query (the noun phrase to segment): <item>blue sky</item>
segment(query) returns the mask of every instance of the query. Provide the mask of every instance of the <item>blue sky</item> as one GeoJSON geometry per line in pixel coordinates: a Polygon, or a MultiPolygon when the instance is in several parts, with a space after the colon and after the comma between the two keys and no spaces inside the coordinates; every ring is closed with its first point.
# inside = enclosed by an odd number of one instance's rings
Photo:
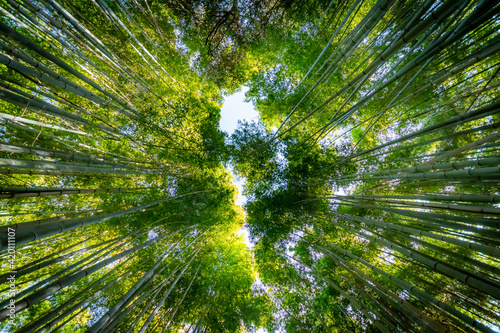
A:
{"type": "MultiPolygon", "coordinates": [[[[248,87],[244,87],[241,91],[225,98],[221,110],[221,120],[219,126],[220,129],[230,135],[233,134],[238,125],[238,121],[259,121],[260,118],[258,112],[256,111],[251,103],[244,102],[245,94],[248,90],[248,87]]],[[[238,189],[239,193],[236,203],[238,205],[243,205],[246,201],[246,197],[241,194],[243,189],[244,181],[243,179],[237,180],[233,178],[233,182],[238,189]]],[[[232,169],[230,166],[229,171],[233,174],[232,169]]]]}
{"type": "Polygon", "coordinates": [[[221,119],[219,127],[221,130],[231,135],[237,127],[238,120],[257,121],[259,120],[259,115],[257,111],[256,112],[252,104],[244,102],[245,97],[245,93],[248,91],[248,87],[244,87],[241,91],[234,94],[225,98],[224,99],[223,107],[221,109],[221,119]]]}
{"type": "MultiPolygon", "coordinates": [[[[225,98],[221,110],[221,118],[219,128],[223,131],[231,135],[237,127],[239,121],[259,121],[260,119],[258,112],[256,111],[251,103],[244,102],[245,94],[248,90],[246,86],[241,91],[225,98]]],[[[241,195],[245,181],[244,179],[237,180],[234,177],[233,182],[238,189],[239,194],[235,204],[242,205],[246,202],[246,196],[241,195]]],[[[248,247],[252,249],[253,245],[249,240],[247,227],[243,227],[241,231],[244,237],[245,242],[248,247]]],[[[268,331],[263,329],[259,329],[255,333],[264,333],[268,331]]],[[[229,171],[234,175],[232,169],[230,166],[229,171]]]]}

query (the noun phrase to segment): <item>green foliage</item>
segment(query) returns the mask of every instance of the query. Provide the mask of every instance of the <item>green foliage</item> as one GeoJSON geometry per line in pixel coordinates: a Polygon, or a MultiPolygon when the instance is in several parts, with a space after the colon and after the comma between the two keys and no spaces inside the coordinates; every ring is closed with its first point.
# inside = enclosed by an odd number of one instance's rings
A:
{"type": "Polygon", "coordinates": [[[499,98],[499,4],[488,1],[328,1],[196,0],[154,1],[137,0],[47,1],[8,0],[0,3],[0,201],[1,291],[0,330],[19,332],[251,332],[261,327],[273,332],[493,332],[498,326],[497,304],[500,297],[498,159],[499,98]],[[249,87],[246,97],[260,113],[261,122],[242,122],[229,139],[218,129],[223,98],[245,86],[249,87]],[[237,192],[228,168],[245,181],[246,207],[235,206],[237,192]],[[16,317],[9,321],[10,288],[8,277],[16,270],[16,317]],[[9,233],[15,231],[15,262],[9,260],[12,250],[9,233]],[[254,243],[251,251],[245,243],[243,227],[254,243]]]}

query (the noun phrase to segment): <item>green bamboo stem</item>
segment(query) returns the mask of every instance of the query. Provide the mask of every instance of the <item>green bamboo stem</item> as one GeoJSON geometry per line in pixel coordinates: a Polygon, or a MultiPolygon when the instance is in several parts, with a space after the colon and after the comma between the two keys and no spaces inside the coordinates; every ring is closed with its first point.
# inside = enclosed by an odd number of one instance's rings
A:
{"type": "MultiPolygon", "coordinates": [[[[500,214],[500,209],[493,207],[479,206],[475,205],[453,204],[427,203],[419,202],[415,201],[397,200],[392,200],[380,197],[368,196],[337,196],[329,198],[336,198],[372,201],[409,206],[414,207],[418,207],[433,208],[442,209],[450,211],[457,211],[495,215],[500,214]]],[[[415,200],[419,200],[416,197],[415,200]]]]}
{"type": "MultiPolygon", "coordinates": [[[[4,23],[0,22],[0,33],[6,36],[10,37],[14,39],[19,43],[23,45],[27,48],[32,50],[47,59],[91,86],[110,98],[119,104],[134,112],[135,110],[131,109],[125,102],[119,99],[114,95],[103,89],[96,83],[63,61],[21,34],[17,32],[4,23]]],[[[49,3],[55,3],[51,0],[48,0],[49,3]]]]}
{"type": "Polygon", "coordinates": [[[427,242],[417,237],[410,237],[409,235],[393,230],[392,233],[409,241],[415,242],[420,244],[426,247],[434,249],[437,253],[444,253],[447,255],[456,259],[458,263],[466,262],[471,264],[473,268],[480,268],[488,271],[494,275],[487,278],[490,278],[500,274],[500,268],[493,266],[476,259],[472,258],[468,256],[459,254],[446,248],[427,242]]]}
{"type": "MultiPolygon", "coordinates": [[[[306,79],[309,74],[314,68],[323,55],[337,36],[340,31],[344,26],[346,22],[351,15],[355,8],[359,6],[361,1],[362,0],[356,0],[351,6],[349,10],[344,17],[341,23],[339,24],[329,40],[325,46],[322,51],[318,56],[315,61],[309,68],[307,72],[303,77],[297,86],[300,86],[302,82],[306,79]]],[[[289,116],[285,120],[280,127],[280,128],[286,123],[289,116]]],[[[279,131],[281,129],[278,129],[278,133],[279,131]]]]}
{"type": "MultiPolygon", "coordinates": [[[[165,279],[160,285],[155,293],[150,296],[150,300],[144,305],[142,310],[136,318],[136,319],[131,325],[127,333],[131,333],[136,327],[138,323],[144,315],[149,309],[156,298],[168,281],[168,279],[165,279]]],[[[110,330],[114,328],[109,326],[104,330],[101,332],[104,333],[111,331],[110,330]]],[[[118,317],[116,321],[120,324],[120,318],[118,317]]]]}
{"type": "MultiPolygon", "coordinates": [[[[86,331],[89,332],[97,333],[113,320],[119,312],[148,286],[152,281],[151,277],[163,262],[162,260],[158,260],[155,265],[138,280],[136,284],[112,307],[91,327],[86,331]]],[[[175,249],[174,248],[189,234],[187,232],[179,242],[169,247],[166,254],[162,257],[164,257],[175,249]]],[[[174,257],[174,259],[179,257],[192,243],[192,242],[187,245],[178,253],[174,257]]],[[[157,275],[161,274],[169,265],[166,265],[158,271],[157,275]]],[[[178,231],[177,232],[187,229],[193,228],[196,226],[192,226],[178,231]]]]}
{"type": "MultiPolygon", "coordinates": [[[[195,279],[196,278],[201,267],[202,262],[200,262],[200,263],[194,274],[192,279],[191,279],[190,283],[183,294],[182,298],[181,298],[171,316],[169,320],[164,327],[161,333],[165,333],[170,324],[173,320],[174,319],[177,312],[187,295],[195,279]]],[[[131,333],[130,331],[126,333],[131,333]]]]}
{"type": "Polygon", "coordinates": [[[4,158],[0,158],[0,168],[19,169],[25,169],[40,170],[35,172],[45,171],[58,172],[63,172],[87,174],[116,174],[127,175],[164,174],[161,172],[140,168],[132,168],[134,169],[127,168],[124,170],[119,170],[112,168],[104,168],[92,165],[93,164],[78,163],[74,162],[70,163],[46,161],[34,160],[25,160],[4,158]]]}
{"type": "MultiPolygon", "coordinates": [[[[93,0],[95,4],[97,2],[99,7],[105,12],[110,15],[111,18],[133,39],[144,53],[147,54],[150,59],[173,81],[184,91],[186,91],[166,70],[148,50],[144,46],[136,37],[123,23],[109,7],[104,1],[100,0],[93,0]]],[[[147,60],[142,55],[139,50],[136,49],[143,59],[151,66],[147,60]]]]}
{"type": "MultiPolygon", "coordinates": [[[[151,282],[150,278],[151,278],[158,267],[162,264],[162,260],[158,260],[156,264],[139,279],[132,288],[128,290],[126,294],[112,307],[95,323],[91,327],[87,329],[87,333],[89,332],[96,333],[100,331],[113,318],[114,314],[129,303],[139,292],[143,290],[143,285],[146,286],[151,282]],[[147,283],[144,285],[145,281],[147,283]]],[[[161,271],[167,267],[165,266],[161,271]]]]}
{"type": "Polygon", "coordinates": [[[194,253],[189,261],[171,284],[169,288],[159,301],[157,305],[149,316],[148,318],[139,331],[139,333],[144,333],[160,309],[160,308],[164,303],[166,299],[170,294],[178,282],[192,262],[196,256],[201,250],[205,244],[203,244],[203,245],[199,247],[197,251],[194,253]]]}
{"type": "Polygon", "coordinates": [[[469,143],[461,147],[448,151],[444,152],[440,155],[429,160],[424,163],[424,165],[430,165],[442,160],[459,155],[466,151],[483,145],[487,143],[500,139],[500,131],[492,134],[475,141],[469,143]]]}
{"type": "MultiPolygon", "coordinates": [[[[129,308],[122,312],[123,309],[139,295],[139,299],[145,298],[144,292],[153,281],[154,277],[145,282],[141,282],[141,285],[128,297],[119,305],[117,309],[113,308],[108,311],[110,316],[104,322],[97,332],[101,333],[108,332],[112,330],[116,325],[120,324],[120,321],[131,311],[133,307],[138,305],[138,300],[131,306],[129,308]]],[[[195,241],[201,237],[201,234],[189,243],[183,247],[183,249],[177,253],[175,255],[172,259],[172,261],[179,258],[185,250],[189,248],[195,241]]],[[[174,251],[178,246],[189,234],[188,232],[177,242],[169,248],[163,257],[166,257],[169,253],[174,251]]],[[[161,269],[157,272],[155,276],[159,276],[169,265],[167,264],[161,269]]],[[[169,276],[173,276],[177,270],[181,268],[181,264],[179,264],[169,276]]],[[[162,282],[164,283],[168,282],[168,279],[166,279],[162,282]]]]}
{"type": "MultiPolygon", "coordinates": [[[[65,276],[70,276],[73,269],[81,265],[90,260],[90,264],[91,264],[102,258],[115,251],[112,247],[118,244],[119,240],[115,240],[117,241],[110,242],[104,247],[70,265],[66,267],[42,281],[38,281],[22,291],[16,294],[16,299],[21,299],[25,297],[25,296],[29,297],[38,293],[44,289],[38,289],[46,285],[50,283],[62,276],[68,273],[69,274],[65,276]]],[[[6,307],[9,301],[8,299],[0,303],[0,307],[6,307]]],[[[1,319],[1,312],[0,317],[1,319]]]]}
{"type": "MultiPolygon", "coordinates": [[[[18,278],[31,273],[68,259],[73,258],[78,255],[84,252],[87,252],[96,248],[100,247],[109,243],[114,244],[128,237],[129,235],[126,236],[118,237],[99,243],[86,247],[82,249],[71,252],[64,255],[61,255],[55,258],[47,260],[41,263],[24,268],[16,269],[16,278],[18,278]]],[[[9,276],[8,273],[0,276],[0,283],[6,283],[9,276]]]]}
{"type": "MultiPolygon", "coordinates": [[[[115,327],[119,327],[123,325],[123,321],[129,314],[131,312],[140,306],[143,301],[149,296],[150,296],[152,303],[156,294],[160,292],[166,284],[171,276],[180,269],[181,264],[179,264],[170,275],[170,276],[158,285],[152,286],[154,277],[149,280],[140,287],[129,299],[131,304],[127,307],[129,302],[125,302],[120,308],[106,323],[97,333],[107,333],[115,330],[116,331],[115,327]]],[[[148,305],[143,306],[143,311],[148,310],[148,305]]],[[[141,313],[138,318],[142,317],[141,313]]]]}
{"type": "Polygon", "coordinates": [[[373,279],[350,263],[338,256],[334,253],[323,248],[324,251],[326,251],[351,273],[357,279],[367,287],[375,290],[384,298],[390,300],[391,304],[396,305],[401,312],[404,308],[409,310],[405,311],[405,315],[410,315],[417,321],[422,320],[425,324],[426,328],[438,332],[447,332],[448,328],[442,323],[437,321],[430,317],[423,311],[417,308],[407,301],[403,299],[380,283],[373,279]]]}
{"type": "Polygon", "coordinates": [[[9,115],[11,114],[0,113],[0,118],[7,119],[7,120],[20,122],[28,124],[40,126],[43,128],[48,128],[56,130],[63,131],[80,135],[91,136],[88,133],[77,130],[70,129],[61,127],[56,125],[51,125],[47,123],[44,123],[32,120],[25,118],[9,115]]]}
{"type": "Polygon", "coordinates": [[[488,327],[474,319],[459,311],[447,304],[439,300],[415,287],[392,275],[380,269],[363,259],[354,255],[348,251],[326,241],[326,243],[337,251],[345,255],[387,278],[396,284],[401,288],[421,299],[431,303],[447,312],[453,316],[459,319],[465,324],[482,332],[494,333],[494,331],[488,327]]]}
{"type": "MultiPolygon", "coordinates": [[[[47,313],[43,316],[35,321],[19,329],[14,333],[32,333],[42,327],[49,329],[54,325],[47,324],[58,316],[63,316],[64,313],[69,314],[81,306],[80,303],[89,300],[93,295],[87,297],[83,296],[89,291],[90,291],[104,281],[116,271],[114,270],[110,270],[105,274],[85,288],[81,290],[56,308],[47,313]],[[74,303],[74,301],[80,298],[81,296],[85,297],[82,301],[75,304],[66,310],[64,309],[74,303]]],[[[126,272],[116,279],[112,279],[104,288],[111,286],[120,280],[124,275],[132,273],[130,272],[126,272]]],[[[117,265],[117,269],[130,260],[130,258],[117,265]]],[[[94,296],[100,293],[100,288],[93,293],[94,296]]]]}
{"type": "MultiPolygon", "coordinates": [[[[167,237],[180,231],[178,230],[141,243],[133,247],[115,255],[107,259],[105,259],[85,269],[79,271],[71,275],[63,277],[56,282],[51,284],[15,303],[15,311],[17,313],[35,304],[71,284],[72,284],[120,259],[125,258],[129,255],[142,249],[167,237]]],[[[9,309],[0,310],[0,321],[4,320],[8,317],[9,309]]],[[[195,227],[193,226],[189,228],[195,227]]]]}
{"type": "Polygon", "coordinates": [[[206,315],[212,304],[212,300],[210,300],[205,307],[204,311],[201,317],[198,321],[192,332],[193,333],[200,333],[203,326],[202,326],[204,322],[206,315]]]}
{"type": "MultiPolygon", "coordinates": [[[[398,252],[414,260],[423,264],[429,268],[441,273],[449,276],[463,283],[486,293],[500,300],[500,286],[493,281],[484,279],[471,272],[460,269],[442,261],[424,254],[419,251],[412,249],[410,249],[394,241],[379,237],[377,232],[370,235],[365,232],[356,229],[339,223],[337,226],[349,231],[356,233],[362,237],[374,242],[385,247],[398,252]]],[[[375,221],[370,224],[376,225],[375,221]]]]}
{"type": "MultiPolygon", "coordinates": [[[[5,101],[20,107],[42,112],[74,122],[85,125],[92,126],[96,126],[86,119],[85,119],[65,111],[57,107],[44,102],[43,100],[34,97],[30,98],[26,98],[16,94],[4,89],[0,89],[0,98],[5,101]]],[[[5,57],[0,54],[0,63],[3,63],[2,59],[5,57]]],[[[101,126],[103,125],[96,125],[101,126]]]]}
{"type": "MultiPolygon", "coordinates": [[[[114,71],[124,73],[124,77],[132,77],[136,83],[143,87],[147,90],[151,92],[149,88],[144,83],[141,79],[129,72],[120,62],[120,59],[115,55],[97,38],[87,29],[83,26],[67,11],[56,2],[52,2],[50,6],[41,1],[49,11],[51,6],[63,17],[58,17],[64,21],[65,19],[69,29],[72,25],[76,29],[77,33],[81,35],[82,39],[78,38],[71,32],[67,30],[68,35],[93,54],[108,65],[114,71]],[[90,41],[90,45],[84,42],[84,40],[90,41]],[[98,51],[103,55],[103,57],[99,56],[98,51]]],[[[57,27],[62,25],[56,20],[53,25],[57,27]]],[[[40,11],[39,7],[33,9],[36,11],[40,11]]]]}
{"type": "Polygon", "coordinates": [[[95,155],[91,155],[80,153],[59,151],[54,149],[48,149],[36,147],[15,145],[3,142],[0,142],[0,151],[22,154],[26,154],[44,157],[58,158],[62,159],[80,161],[95,164],[102,164],[118,166],[123,166],[123,163],[134,163],[138,164],[145,163],[131,159],[122,159],[111,157],[95,155]]]}
{"type": "MultiPolygon", "coordinates": [[[[12,0],[7,0],[11,6],[22,12],[25,17],[26,17],[35,24],[37,28],[49,34],[60,43],[67,49],[70,49],[76,54],[83,59],[105,77],[109,79],[114,83],[121,86],[119,82],[113,77],[106,73],[103,69],[98,66],[90,59],[81,52],[75,47],[68,43],[62,38],[60,38],[49,31],[40,24],[25,11],[17,3],[12,0]]],[[[28,0],[23,0],[23,3],[34,12],[46,19],[48,21],[55,27],[61,31],[72,39],[77,43],[81,45],[87,46],[86,49],[95,54],[97,53],[86,45],[72,33],[67,29],[63,25],[47,14],[39,7],[28,0]]]]}
{"type": "Polygon", "coordinates": [[[369,178],[373,179],[385,179],[418,180],[447,180],[451,179],[456,180],[478,180],[497,179],[500,171],[500,166],[495,166],[493,167],[489,167],[457,170],[434,172],[404,173],[400,173],[395,175],[381,176],[373,176],[369,178]]]}
{"type": "Polygon", "coordinates": [[[500,249],[483,244],[473,243],[451,237],[438,235],[434,233],[400,225],[398,225],[386,222],[380,222],[366,218],[355,217],[365,223],[384,228],[387,228],[417,236],[422,236],[438,240],[474,251],[483,253],[498,259],[500,256],[500,249]]]}
{"type": "Polygon", "coordinates": [[[395,41],[368,66],[359,74],[312,111],[291,126],[277,137],[281,137],[312,116],[336,98],[344,93],[360,81],[373,74],[380,64],[385,62],[399,49],[405,44],[409,43],[414,39],[422,32],[429,27],[436,21],[438,21],[456,9],[461,3],[461,1],[448,1],[443,4],[432,12],[432,14],[415,26],[409,31],[403,34],[395,41]]]}
{"type": "MultiPolygon", "coordinates": [[[[54,256],[58,255],[67,251],[75,247],[77,247],[87,242],[96,237],[98,236],[96,235],[95,235],[88,238],[84,238],[84,239],[78,242],[73,243],[73,244],[64,248],[48,254],[34,261],[32,261],[20,267],[16,268],[17,272],[22,270],[27,269],[35,265],[37,265],[45,261],[54,256]]],[[[3,279],[3,274],[2,277],[3,279]]]]}
{"type": "Polygon", "coordinates": [[[462,239],[475,240],[475,238],[469,234],[464,233],[464,231],[487,237],[480,237],[476,242],[480,242],[491,245],[497,244],[496,240],[498,237],[498,231],[487,228],[483,225],[479,224],[476,226],[459,223],[451,222],[447,219],[436,218],[436,214],[424,212],[414,212],[410,210],[402,209],[397,210],[383,206],[366,205],[351,203],[352,206],[361,207],[371,209],[393,212],[400,215],[407,216],[418,219],[418,221],[406,220],[406,221],[411,222],[408,226],[415,226],[418,230],[422,226],[426,226],[424,229],[442,234],[449,235],[453,232],[460,234],[462,239]]]}
{"type": "Polygon", "coordinates": [[[0,49],[13,56],[27,63],[37,69],[37,70],[24,65],[17,61],[5,56],[2,56],[2,63],[16,70],[38,78],[45,82],[94,102],[98,104],[102,104],[106,105],[108,102],[81,86],[65,77],[57,73],[31,57],[0,42],[0,49]]]}
{"type": "Polygon", "coordinates": [[[0,234],[8,233],[8,228],[17,230],[21,224],[23,228],[27,228],[37,226],[41,224],[49,223],[61,220],[66,218],[79,216],[80,215],[97,212],[102,212],[102,210],[96,209],[89,209],[91,210],[86,210],[78,212],[64,213],[66,214],[43,219],[39,219],[20,223],[17,223],[5,226],[0,226],[0,234]]]}
{"type": "Polygon", "coordinates": [[[130,193],[134,191],[145,189],[143,188],[121,188],[99,189],[67,189],[45,188],[10,188],[0,187],[0,192],[13,192],[11,193],[0,193],[0,199],[26,198],[27,197],[41,197],[62,195],[83,194],[112,193],[130,193]]]}
{"type": "Polygon", "coordinates": [[[424,200],[429,201],[460,201],[469,202],[492,203],[500,203],[500,195],[476,194],[463,194],[441,195],[430,194],[428,195],[370,195],[364,195],[354,194],[347,197],[360,198],[360,199],[367,198],[376,198],[399,199],[424,200]]]}
{"type": "MultiPolygon", "coordinates": [[[[43,224],[36,226],[29,226],[29,228],[24,228],[23,223],[18,224],[16,235],[16,246],[28,243],[37,240],[43,239],[54,235],[97,223],[98,223],[117,217],[133,213],[169,200],[173,198],[167,198],[155,201],[130,208],[106,214],[74,219],[63,220],[48,224],[43,224]]],[[[6,239],[2,239],[0,249],[3,250],[7,248],[7,244],[6,239]]]]}
{"type": "Polygon", "coordinates": [[[432,143],[441,141],[445,141],[465,135],[475,133],[492,129],[500,128],[500,123],[498,122],[492,124],[481,126],[447,135],[441,136],[440,137],[426,140],[416,143],[397,147],[397,146],[387,150],[388,151],[381,152],[374,154],[369,155],[362,158],[358,158],[357,160],[360,161],[379,156],[391,154],[399,151],[421,147],[432,143]]]}
{"type": "Polygon", "coordinates": [[[437,124],[429,126],[425,128],[406,135],[404,135],[399,138],[354,154],[342,159],[334,164],[344,163],[356,157],[367,154],[385,147],[389,146],[422,136],[423,135],[442,130],[449,127],[467,123],[471,121],[484,118],[488,116],[491,116],[500,112],[500,101],[496,101],[483,107],[478,108],[465,114],[452,117],[437,124]]]}
{"type": "MultiPolygon", "coordinates": [[[[328,74],[340,60],[359,44],[362,40],[374,27],[394,2],[390,0],[377,1],[377,5],[373,7],[370,13],[366,15],[364,19],[357,25],[362,27],[356,36],[352,37],[344,48],[340,51],[340,55],[336,59],[327,69],[323,74],[302,98],[292,110],[285,121],[280,127],[285,123],[304,101],[328,74]]],[[[281,137],[304,121],[317,111],[315,108],[316,111],[313,111],[304,117],[279,135],[278,136],[279,131],[275,133],[275,137],[273,139],[281,137]]]]}
{"type": "Polygon", "coordinates": [[[376,317],[361,304],[356,298],[349,294],[345,291],[339,286],[325,276],[320,275],[320,278],[326,282],[326,283],[332,287],[344,297],[348,299],[350,303],[360,311],[366,318],[370,319],[377,328],[383,332],[390,332],[386,328],[381,321],[383,317],[380,318],[376,317]]]}

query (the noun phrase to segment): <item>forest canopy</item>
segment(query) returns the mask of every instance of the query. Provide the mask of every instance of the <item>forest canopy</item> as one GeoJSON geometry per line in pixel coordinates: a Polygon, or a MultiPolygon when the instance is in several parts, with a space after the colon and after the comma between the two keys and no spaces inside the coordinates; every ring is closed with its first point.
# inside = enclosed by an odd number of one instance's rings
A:
{"type": "Polygon", "coordinates": [[[500,77],[500,2],[489,0],[0,0],[0,332],[38,332],[133,333],[162,332],[500,332],[500,77]],[[219,129],[224,98],[243,90],[261,118],[255,122],[241,122],[231,135],[219,129]],[[244,181],[245,205],[236,205],[235,177],[244,181]],[[248,246],[244,234],[248,234],[253,246],[248,246]]]}

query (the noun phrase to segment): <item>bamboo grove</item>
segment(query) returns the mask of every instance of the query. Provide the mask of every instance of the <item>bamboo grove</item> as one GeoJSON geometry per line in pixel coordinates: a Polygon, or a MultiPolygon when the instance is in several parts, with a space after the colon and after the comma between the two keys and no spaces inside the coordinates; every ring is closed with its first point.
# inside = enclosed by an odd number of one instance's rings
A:
{"type": "Polygon", "coordinates": [[[499,139],[500,3],[486,0],[326,0],[291,1],[241,0],[228,1],[164,0],[1,0],[0,5],[0,257],[0,328],[6,332],[252,332],[261,327],[270,332],[498,332],[500,325],[500,172],[499,139]],[[260,114],[260,122],[242,122],[231,137],[218,128],[223,97],[248,86],[246,96],[260,114]],[[236,193],[228,167],[245,180],[246,205],[235,206],[236,193]],[[251,250],[245,245],[241,230],[244,224],[254,244],[251,250]]]}

